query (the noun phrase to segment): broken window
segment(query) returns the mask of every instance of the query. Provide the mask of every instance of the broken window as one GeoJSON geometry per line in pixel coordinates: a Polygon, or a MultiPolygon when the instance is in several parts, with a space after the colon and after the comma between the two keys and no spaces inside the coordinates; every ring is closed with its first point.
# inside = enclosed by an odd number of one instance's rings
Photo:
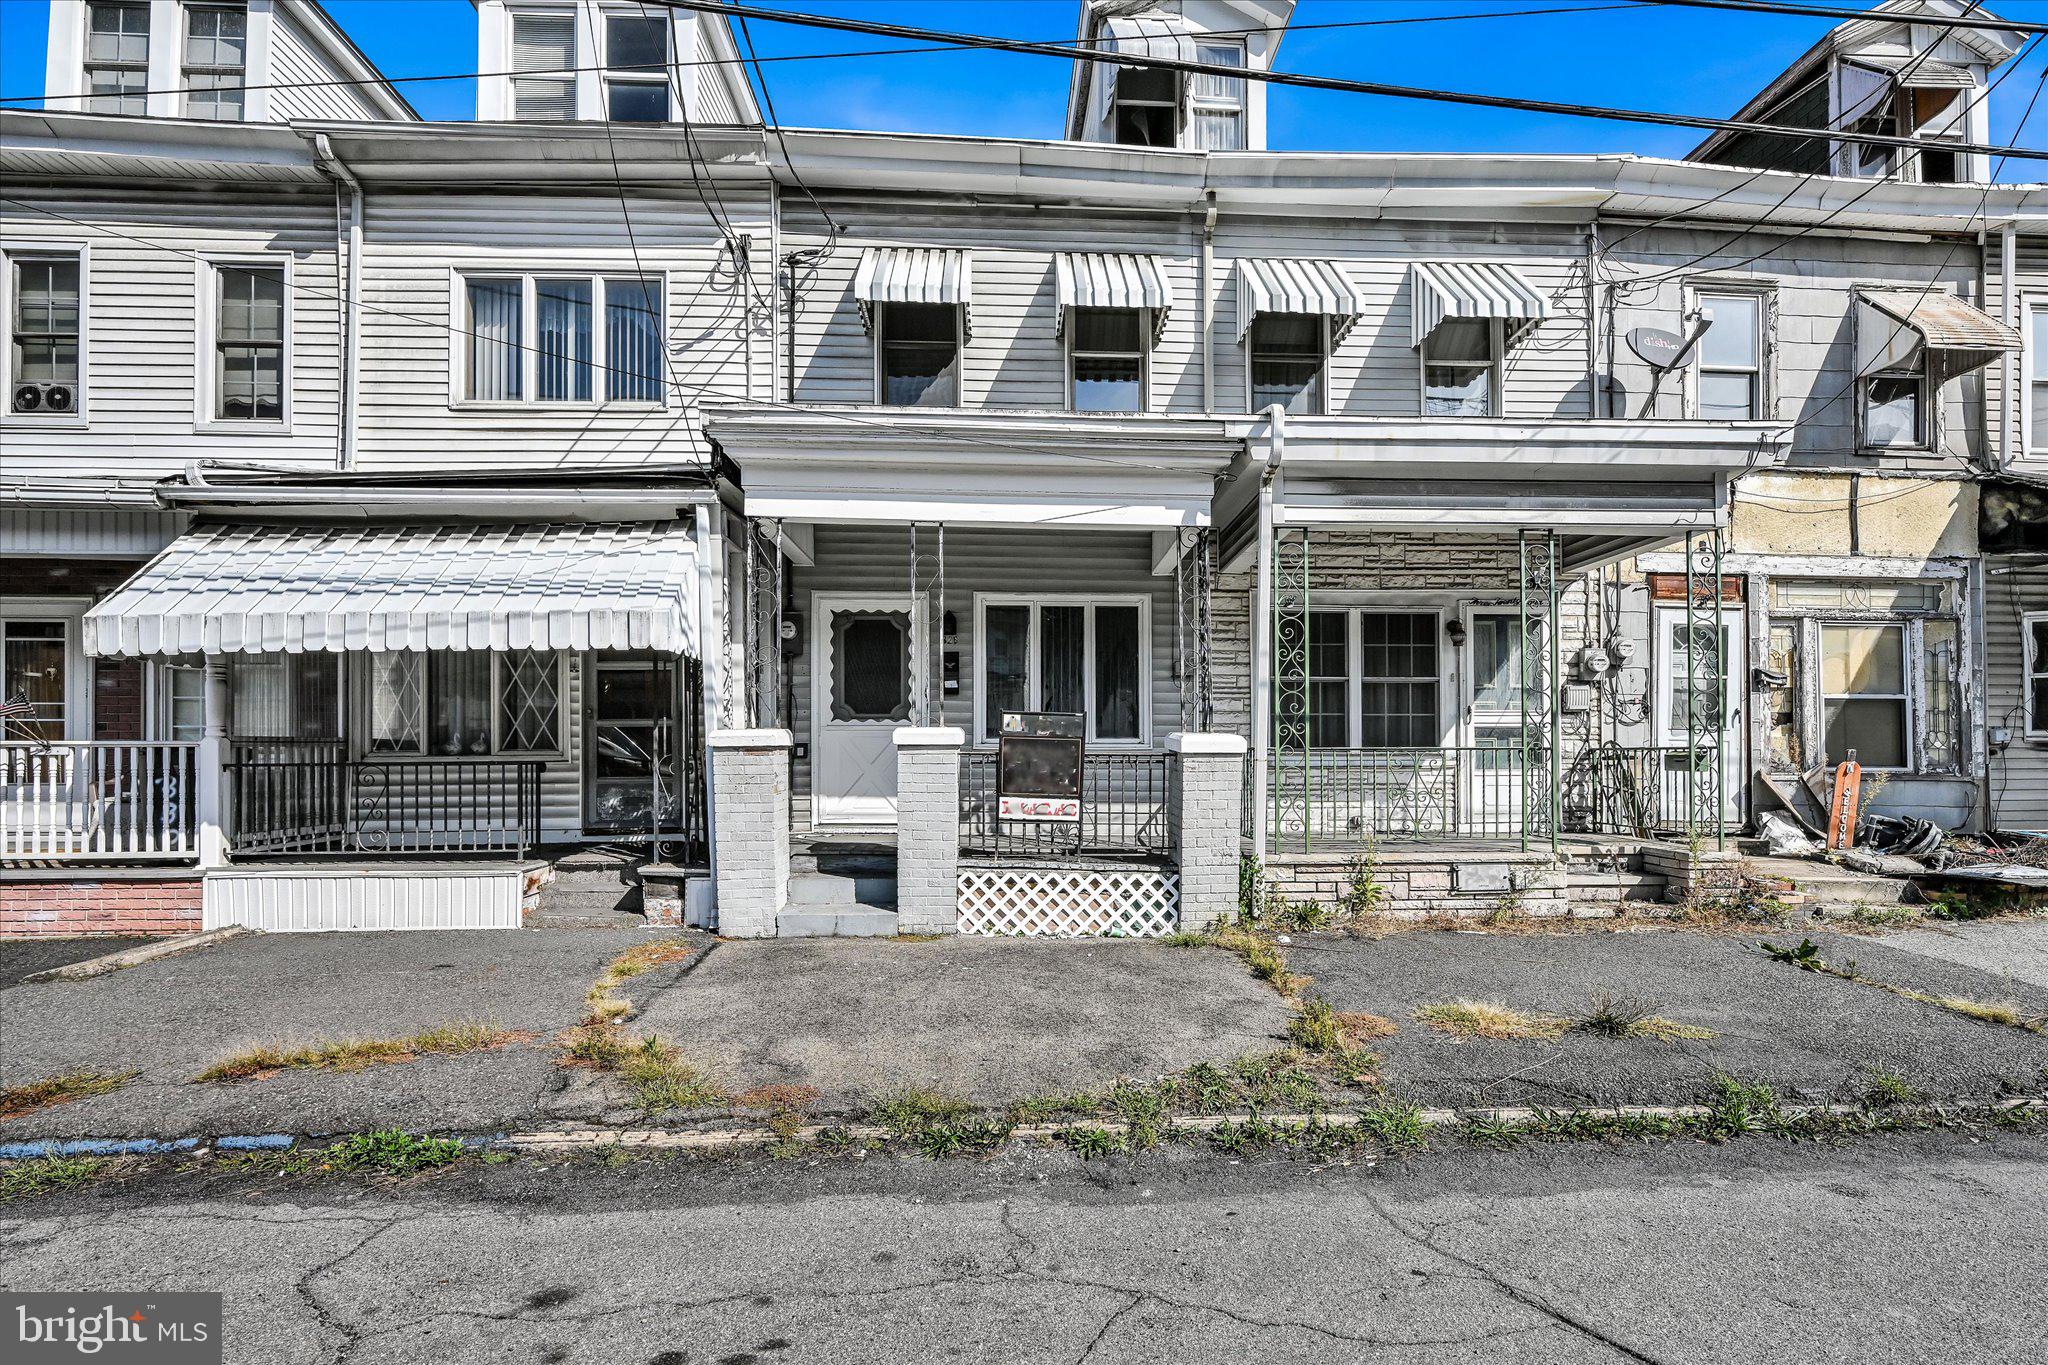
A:
{"type": "Polygon", "coordinates": [[[1151,67],[1123,67],[1117,69],[1113,110],[1114,141],[1120,144],[1146,147],[1171,148],[1177,145],[1180,77],[1177,71],[1151,67]]]}
{"type": "Polygon", "coordinates": [[[1800,664],[1797,626],[1791,623],[1778,623],[1771,626],[1765,667],[1775,680],[1766,688],[1765,701],[1769,731],[1769,759],[1773,768],[1797,770],[1802,767],[1804,759],[1799,733],[1798,712],[1798,681],[1800,664]]]}
{"type": "Polygon", "coordinates": [[[1909,766],[1905,631],[1904,624],[1830,623],[1820,627],[1822,719],[1826,762],[1830,767],[1854,757],[1865,769],[1904,769],[1909,766]]]}

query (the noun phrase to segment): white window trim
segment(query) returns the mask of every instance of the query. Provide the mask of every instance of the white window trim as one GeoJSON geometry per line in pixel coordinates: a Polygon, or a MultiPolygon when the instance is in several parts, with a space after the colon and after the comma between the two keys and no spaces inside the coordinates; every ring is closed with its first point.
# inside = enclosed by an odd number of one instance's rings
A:
{"type": "MultiPolygon", "coordinates": [[[[1315,412],[1311,414],[1290,414],[1290,416],[1329,415],[1334,409],[1332,388],[1333,348],[1331,318],[1326,314],[1318,315],[1320,320],[1319,337],[1321,344],[1320,401],[1315,412]]],[[[1247,412],[1255,413],[1260,410],[1253,407],[1254,398],[1253,373],[1254,349],[1252,341],[1258,314],[1245,329],[1242,342],[1244,398],[1247,412]]]]}
{"type": "MultiPolygon", "coordinates": [[[[1249,118],[1249,92],[1251,83],[1247,75],[1238,78],[1239,95],[1234,102],[1213,97],[1205,98],[1199,94],[1200,77],[1191,75],[1188,81],[1188,106],[1178,140],[1188,143],[1197,112],[1233,112],[1238,116],[1241,148],[1250,148],[1249,118]]],[[[1197,50],[1203,46],[1234,48],[1238,55],[1238,66],[1249,71],[1248,45],[1243,40],[1211,39],[1197,37],[1197,50]]]]}
{"type": "MultiPolygon", "coordinates": [[[[1748,296],[1757,301],[1757,415],[1753,420],[1770,420],[1775,410],[1775,348],[1777,292],[1771,284],[1751,282],[1725,282],[1709,279],[1697,279],[1686,282],[1682,312],[1688,315],[1709,306],[1707,300],[1717,296],[1748,296]]],[[[1696,344],[1684,367],[1684,411],[1688,419],[1701,420],[1701,375],[1708,367],[1703,364],[1701,347],[1696,344]]],[[[1740,373],[1727,367],[1712,367],[1717,372],[1740,373]]]]}
{"type": "Polygon", "coordinates": [[[349,669],[342,682],[346,708],[356,721],[350,748],[358,757],[377,762],[453,764],[532,759],[568,761],[571,745],[571,705],[568,670],[572,650],[537,651],[555,655],[557,699],[557,747],[549,749],[507,749],[503,747],[503,691],[507,651],[487,650],[490,661],[490,751],[484,754],[444,755],[424,752],[429,729],[431,657],[435,655],[471,652],[447,650],[393,651],[420,655],[422,672],[417,720],[422,752],[372,751],[371,705],[374,677],[372,668],[349,669]]]}
{"type": "Polygon", "coordinates": [[[524,265],[452,267],[450,271],[450,303],[448,405],[451,410],[592,412],[610,409],[643,413],[668,411],[673,372],[669,341],[671,327],[669,273],[665,268],[639,272],[628,262],[611,269],[574,269],[524,265]],[[539,350],[536,281],[541,279],[589,282],[592,302],[592,399],[542,401],[536,397],[539,350]],[[656,383],[660,398],[654,402],[606,398],[610,362],[606,324],[607,280],[616,278],[656,282],[660,302],[661,371],[656,383]],[[522,398],[507,400],[478,399],[467,396],[472,338],[467,283],[471,280],[521,280],[521,384],[522,398]]]}
{"type": "Polygon", "coordinates": [[[93,661],[84,654],[82,638],[82,617],[91,604],[90,598],[24,597],[6,601],[0,608],[0,627],[7,621],[60,621],[64,623],[65,689],[64,738],[68,742],[90,741],[94,734],[94,689],[91,676],[93,661]]]}
{"type": "Polygon", "coordinates": [[[84,428],[89,424],[91,289],[90,244],[37,239],[10,240],[0,248],[0,428],[84,428]],[[75,410],[69,414],[17,413],[12,412],[14,305],[14,261],[21,256],[33,259],[67,255],[78,259],[80,288],[79,372],[75,410]]]}
{"type": "Polygon", "coordinates": [[[297,293],[293,258],[289,255],[243,254],[205,254],[195,260],[195,297],[197,301],[194,412],[194,432],[201,434],[289,434],[293,431],[297,293]],[[282,273],[283,342],[281,352],[281,419],[236,419],[219,417],[214,414],[214,389],[218,338],[219,272],[224,267],[279,269],[282,273]]]}
{"type": "Polygon", "coordinates": [[[497,69],[504,71],[502,118],[506,121],[519,121],[517,86],[519,75],[512,70],[515,22],[522,16],[565,18],[571,22],[570,70],[561,74],[570,83],[576,118],[587,118],[588,80],[593,73],[579,69],[591,65],[586,49],[592,44],[580,0],[565,0],[559,3],[546,3],[541,0],[504,5],[500,41],[503,54],[497,69]]]}
{"type": "Polygon", "coordinates": [[[601,5],[591,17],[596,33],[591,44],[596,54],[593,61],[599,117],[609,121],[609,84],[615,80],[633,84],[660,85],[666,93],[667,115],[665,122],[677,122],[681,117],[677,111],[678,97],[675,65],[679,56],[677,25],[673,12],[663,6],[643,7],[636,4],[601,5]],[[613,17],[667,19],[666,44],[668,65],[657,77],[645,72],[613,72],[609,50],[609,21],[613,17]]]}
{"type": "MultiPolygon", "coordinates": [[[[1877,378],[1907,375],[1910,371],[1891,369],[1862,374],[1856,357],[1860,350],[1860,337],[1852,336],[1851,358],[1853,415],[1857,454],[1869,456],[1882,456],[1890,454],[1931,454],[1940,450],[1943,436],[1939,397],[1941,386],[1932,381],[1932,358],[1924,342],[1919,348],[1920,362],[1918,371],[1920,428],[1915,441],[1880,445],[1870,442],[1867,426],[1869,384],[1877,378]]],[[[1852,334],[1856,333],[1865,315],[1862,302],[1863,287],[1892,287],[1860,281],[1851,283],[1847,291],[1852,334]]]]}
{"type": "MultiPolygon", "coordinates": [[[[253,121],[257,113],[252,104],[254,92],[249,87],[260,84],[251,73],[255,69],[257,15],[258,5],[227,0],[186,0],[177,7],[177,31],[173,36],[175,45],[174,60],[178,74],[178,92],[176,96],[181,117],[193,117],[189,112],[192,101],[191,78],[194,72],[240,74],[243,86],[241,122],[253,121]],[[194,9],[229,10],[240,9],[244,15],[243,62],[241,68],[193,67],[186,61],[186,50],[191,14],[194,9]]],[[[150,41],[157,41],[153,27],[150,41]]]]}
{"type": "MultiPolygon", "coordinates": [[[[2047,358],[2038,353],[2034,335],[2033,318],[2036,311],[2048,313],[2048,293],[2022,293],[2019,302],[2023,346],[2020,365],[2017,401],[2017,416],[2021,437],[2019,449],[2021,460],[2048,459],[2048,432],[2037,432],[2034,423],[2032,397],[2035,364],[2047,358]]],[[[2048,377],[2040,381],[2048,387],[2048,377]]]]}
{"type": "Polygon", "coordinates": [[[2025,737],[2031,740],[2048,740],[2048,716],[2037,716],[2034,711],[2033,682],[2036,677],[2048,675],[2048,656],[2037,655],[2034,645],[2034,628],[2037,623],[2048,623],[2048,612],[2028,612],[2021,615],[2022,678],[2021,685],[2025,737]]]}
{"type": "Polygon", "coordinates": [[[986,611],[990,606],[1025,606],[1031,608],[1028,685],[1036,704],[1040,689],[1039,612],[1046,606],[1137,607],[1139,614],[1139,697],[1138,736],[1130,739],[1098,739],[1094,733],[1096,709],[1094,704],[1096,631],[1093,610],[1086,615],[1083,671],[1088,700],[1086,711],[1088,748],[1099,750],[1140,751],[1152,747],[1152,660],[1153,600],[1150,594],[1032,594],[978,592],[974,594],[973,727],[969,747],[992,750],[998,744],[987,738],[986,655],[987,640],[986,611]]]}
{"type": "MultiPolygon", "coordinates": [[[[1135,409],[1121,410],[1140,415],[1151,411],[1150,346],[1152,310],[1145,308],[1105,308],[1097,311],[1136,313],[1138,325],[1139,404],[1135,409]]],[[[1063,334],[1064,365],[1066,381],[1066,407],[1069,412],[1097,415],[1103,410],[1081,410],[1076,404],[1074,362],[1078,355],[1122,357],[1125,352],[1076,352],[1073,341],[1078,328],[1071,318],[1063,334]]]]}
{"type": "Polygon", "coordinates": [[[1481,418],[1427,414],[1426,410],[1428,354],[1429,344],[1435,333],[1425,338],[1422,346],[1416,348],[1417,414],[1433,421],[1473,421],[1501,417],[1505,410],[1504,386],[1506,371],[1505,327],[1501,318],[1488,319],[1490,360],[1489,411],[1481,418]]]}
{"type": "Polygon", "coordinates": [[[1923,663],[1920,633],[1908,617],[1815,617],[1812,636],[1815,697],[1818,705],[1814,741],[1824,764],[1834,765],[1847,759],[1826,753],[1827,703],[1830,699],[1900,700],[1904,717],[1903,753],[1906,761],[1904,767],[1880,767],[1858,761],[1862,772],[1911,776],[1920,774],[1919,693],[1923,663]],[[1898,631],[1902,654],[1902,693],[1827,693],[1824,680],[1824,635],[1829,628],[1877,627],[1898,631]]]}
{"type": "MultiPolygon", "coordinates": [[[[1387,599],[1364,603],[1355,601],[1311,605],[1309,614],[1342,613],[1345,618],[1346,701],[1344,748],[1363,748],[1363,690],[1366,680],[1363,670],[1363,616],[1429,616],[1436,650],[1437,670],[1434,680],[1438,686],[1437,739],[1433,745],[1400,746],[1396,748],[1450,748],[1464,742],[1454,718],[1464,710],[1458,694],[1462,685],[1456,670],[1461,664],[1444,637],[1446,607],[1406,605],[1387,599]]],[[[1421,681],[1405,678],[1375,679],[1373,681],[1421,681]]]]}
{"type": "MultiPolygon", "coordinates": [[[[914,412],[922,409],[912,406],[890,404],[885,401],[885,382],[883,358],[889,311],[897,304],[878,300],[873,306],[873,334],[871,352],[873,371],[873,401],[876,406],[896,410],[914,412]]],[[[966,407],[965,368],[967,337],[965,326],[965,308],[962,304],[940,305],[953,309],[955,329],[955,401],[952,408],[966,407]]]]}

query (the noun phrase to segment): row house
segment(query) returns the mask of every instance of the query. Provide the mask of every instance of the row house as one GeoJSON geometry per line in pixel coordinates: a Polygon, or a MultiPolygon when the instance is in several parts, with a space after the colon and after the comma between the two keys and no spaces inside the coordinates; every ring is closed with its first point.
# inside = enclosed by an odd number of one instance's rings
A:
{"type": "MultiPolygon", "coordinates": [[[[1062,141],[763,129],[721,20],[621,6],[480,2],[478,122],[427,124],[386,111],[121,111],[0,114],[9,448],[0,495],[9,717],[0,838],[35,924],[66,923],[66,883],[147,878],[186,916],[280,927],[513,923],[555,866],[602,845],[671,875],[692,920],[733,932],[1150,931],[1228,913],[1242,851],[1286,894],[1330,894],[1366,853],[1414,907],[1561,901],[1575,861],[1681,868],[1776,805],[1811,803],[1810,774],[1854,748],[1893,809],[1975,824],[2000,727],[1971,685],[1988,633],[1976,539],[1978,476],[2013,440],[1994,418],[2022,367],[2017,290],[1986,264],[2043,203],[2037,190],[1816,171],[1630,157],[1391,156],[1267,151],[1263,85],[1218,72],[1270,66],[1292,7],[1267,0],[1082,5],[1080,39],[1116,61],[1076,61],[1062,141]],[[1006,716],[1081,716],[1083,815],[1049,826],[1003,818],[996,762],[1006,716]]],[[[84,41],[53,94],[99,91],[84,41]]],[[[109,33],[97,2],[51,21],[109,33]]]]}

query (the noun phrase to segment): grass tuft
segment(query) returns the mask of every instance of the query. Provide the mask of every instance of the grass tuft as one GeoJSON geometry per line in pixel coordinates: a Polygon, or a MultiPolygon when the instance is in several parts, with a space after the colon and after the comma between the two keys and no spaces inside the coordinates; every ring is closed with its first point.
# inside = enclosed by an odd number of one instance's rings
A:
{"type": "Polygon", "coordinates": [[[1606,991],[1595,990],[1589,993],[1588,1010],[1575,1021],[1575,1027],[1581,1030],[1617,1038],[1634,1036],[1636,1029],[1646,1020],[1654,1015],[1659,1006],[1657,1002],[1634,996],[1618,996],[1606,991]]]}
{"type": "Polygon", "coordinates": [[[1499,1002],[1454,999],[1425,1005],[1416,1011],[1417,1019],[1430,1027],[1459,1038],[1484,1038],[1498,1040],[1533,1039],[1554,1039],[1561,1036],[1570,1022],[1552,1015],[1520,1011],[1499,1002]]]}
{"type": "Polygon", "coordinates": [[[645,1117],[669,1111],[707,1108],[723,1105],[730,1099],[726,1091],[699,1069],[684,1060],[673,1045],[652,1034],[629,1048],[623,1061],[615,1068],[625,1083],[634,1104],[645,1117]]]}
{"type": "Polygon", "coordinates": [[[935,1124],[958,1120],[970,1114],[973,1108],[968,1102],[952,1095],[923,1087],[908,1087],[881,1098],[870,1109],[869,1118],[899,1136],[912,1137],[935,1124]]]}
{"type": "Polygon", "coordinates": [[[0,1121],[18,1118],[52,1106],[113,1092],[121,1088],[141,1074],[135,1071],[114,1074],[81,1069],[46,1077],[37,1081],[0,1089],[0,1121]]]}
{"type": "Polygon", "coordinates": [[[402,1175],[448,1165],[461,1158],[467,1149],[456,1139],[415,1136],[395,1129],[352,1135],[328,1147],[326,1163],[335,1170],[402,1175]]]}
{"type": "Polygon", "coordinates": [[[1985,1022],[2018,1028],[2038,1033],[2048,1029],[2043,1020],[2026,1016],[2015,1002],[2007,1001],[1995,1002],[1979,1000],[1967,997],[1922,995],[1916,992],[1912,996],[1958,1014],[1985,1022]]]}
{"type": "Polygon", "coordinates": [[[1426,1141],[1427,1131],[1420,1108],[1412,1104],[1396,1100],[1384,1100],[1378,1104],[1358,1110],[1359,1125],[1366,1132],[1390,1148],[1420,1147],[1426,1141]]]}
{"type": "Polygon", "coordinates": [[[1720,1139],[1780,1126],[1782,1122],[1776,1092],[1768,1084],[1745,1082],[1727,1073],[1718,1073],[1715,1078],[1715,1092],[1708,1102],[1709,1112],[1703,1123],[1703,1136],[1720,1139]]]}
{"type": "Polygon", "coordinates": [[[794,1113],[806,1111],[820,1099],[820,1093],[815,1087],[799,1084],[769,1084],[756,1087],[733,1097],[733,1105],[741,1109],[782,1113],[794,1113]]]}
{"type": "Polygon", "coordinates": [[[525,1036],[477,1021],[465,1021],[437,1026],[406,1037],[381,1039],[354,1039],[306,1045],[263,1044],[244,1049],[213,1064],[194,1078],[197,1082],[234,1083],[258,1079],[286,1070],[358,1071],[372,1065],[409,1062],[427,1055],[457,1055],[496,1048],[525,1036]]]}
{"type": "Polygon", "coordinates": [[[1924,1096],[1900,1074],[1884,1068],[1871,1068],[1870,1083],[1862,1099],[1868,1107],[1882,1108],[1920,1103],[1924,1096]]]}
{"type": "Polygon", "coordinates": [[[1214,937],[1215,944],[1238,955],[1257,978],[1273,986],[1282,996],[1293,998],[1308,980],[1289,971],[1285,960],[1274,943],[1264,935],[1239,927],[1231,927],[1219,931],[1214,937]]]}
{"type": "Polygon", "coordinates": [[[109,1163],[103,1158],[50,1156],[0,1164],[0,1203],[33,1197],[56,1191],[78,1188],[92,1182],[109,1163]]]}

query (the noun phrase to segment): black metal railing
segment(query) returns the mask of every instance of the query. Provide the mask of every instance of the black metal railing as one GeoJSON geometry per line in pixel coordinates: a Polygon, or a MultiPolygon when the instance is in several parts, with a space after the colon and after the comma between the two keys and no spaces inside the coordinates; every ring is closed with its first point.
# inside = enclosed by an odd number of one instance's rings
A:
{"type": "Polygon", "coordinates": [[[973,855],[1160,857],[1171,852],[1170,802],[1173,755],[1165,753],[1092,753],[1085,755],[1080,820],[1075,822],[1001,820],[997,793],[998,755],[989,751],[966,751],[961,754],[960,843],[962,852],[973,855]]]}
{"type": "Polygon", "coordinates": [[[1648,837],[1660,834],[1712,832],[1720,822],[1716,817],[1715,751],[1710,747],[1668,746],[1624,746],[1610,744],[1582,751],[1566,770],[1563,788],[1564,828],[1573,831],[1648,837]]]}
{"type": "Polygon", "coordinates": [[[541,759],[432,760],[350,759],[341,740],[236,739],[228,767],[231,851],[244,855],[372,852],[459,853],[509,852],[522,856],[540,842],[541,759]]]}

